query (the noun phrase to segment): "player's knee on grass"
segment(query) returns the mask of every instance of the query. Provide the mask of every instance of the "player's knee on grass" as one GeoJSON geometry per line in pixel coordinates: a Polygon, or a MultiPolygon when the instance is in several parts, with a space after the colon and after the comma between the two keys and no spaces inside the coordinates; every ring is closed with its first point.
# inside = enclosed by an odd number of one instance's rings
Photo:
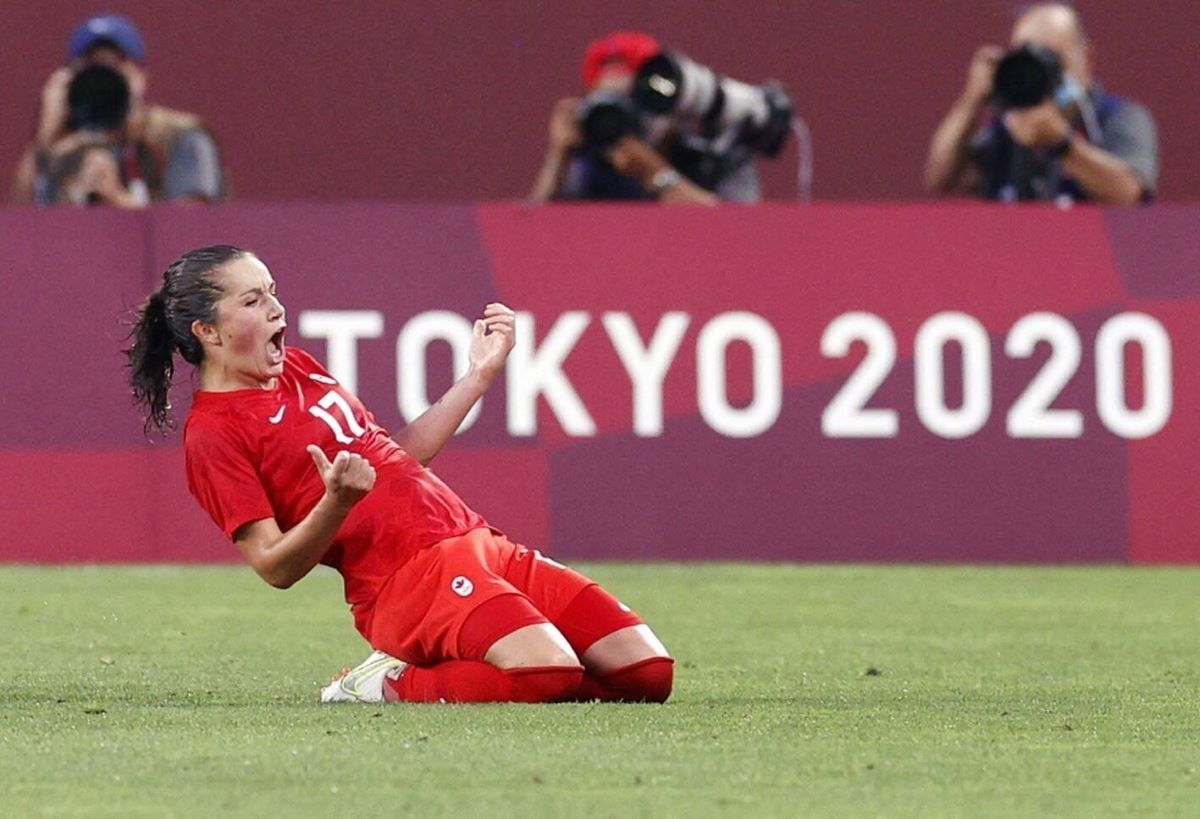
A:
{"type": "Polygon", "coordinates": [[[667,657],[652,657],[605,676],[602,680],[619,700],[630,702],[650,702],[661,703],[666,701],[672,692],[674,659],[667,657]]]}
{"type": "Polygon", "coordinates": [[[577,699],[583,676],[582,666],[526,667],[502,670],[489,663],[475,660],[449,660],[426,666],[408,666],[397,676],[384,677],[384,700],[391,702],[447,703],[485,703],[498,702],[543,703],[577,699]]]}
{"type": "Polygon", "coordinates": [[[508,669],[503,672],[509,682],[511,690],[511,701],[526,703],[537,703],[558,702],[572,699],[578,690],[583,679],[583,667],[577,665],[573,667],[562,666],[540,667],[521,667],[508,669]]]}

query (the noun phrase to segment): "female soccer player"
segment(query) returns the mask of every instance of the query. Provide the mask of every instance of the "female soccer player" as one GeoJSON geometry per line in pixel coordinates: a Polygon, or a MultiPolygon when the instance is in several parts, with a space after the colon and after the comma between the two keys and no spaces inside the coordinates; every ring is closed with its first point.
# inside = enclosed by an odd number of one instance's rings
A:
{"type": "Polygon", "coordinates": [[[391,439],[366,408],[306,352],[285,346],[285,313],[269,270],[253,253],[231,246],[211,246],[187,252],[166,269],[162,286],[140,307],[128,353],[134,396],[147,412],[146,427],[171,428],[168,397],[176,353],[199,370],[199,388],[183,431],[189,490],[266,583],[288,589],[321,562],[340,571],[358,629],[377,653],[322,692],[322,701],[545,702],[580,699],[666,701],[673,683],[673,659],[641,619],[590,579],[506,539],[426,468],[502,368],[514,341],[514,313],[502,304],[490,304],[474,326],[468,371],[434,406],[391,439]]]}

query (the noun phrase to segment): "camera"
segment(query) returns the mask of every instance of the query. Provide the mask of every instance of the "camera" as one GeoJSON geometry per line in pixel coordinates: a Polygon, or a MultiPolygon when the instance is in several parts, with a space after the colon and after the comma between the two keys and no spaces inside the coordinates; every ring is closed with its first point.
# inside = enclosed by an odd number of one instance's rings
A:
{"type": "Polygon", "coordinates": [[[128,117],[131,97],[129,85],[121,73],[105,65],[93,65],[80,69],[72,78],[68,87],[68,113],[67,128],[72,131],[86,131],[107,132],[121,128],[128,117]]]}
{"type": "Polygon", "coordinates": [[[627,135],[640,135],[642,131],[641,119],[633,102],[627,95],[608,89],[601,89],[587,96],[581,103],[577,114],[586,146],[593,150],[605,150],[627,135]]]}
{"type": "Polygon", "coordinates": [[[675,120],[695,123],[703,136],[713,141],[739,145],[766,156],[775,156],[783,146],[792,123],[793,111],[791,100],[779,86],[754,86],[720,75],[679,53],[663,52],[644,63],[635,76],[632,97],[637,107],[653,115],[668,116],[675,120]]]}
{"type": "Polygon", "coordinates": [[[1031,43],[1027,43],[1017,48],[1009,51],[998,61],[993,82],[993,96],[998,105],[1007,109],[1021,109],[1033,107],[1054,96],[1062,105],[1071,100],[1058,55],[1050,49],[1031,43]]]}
{"type": "Polygon", "coordinates": [[[654,131],[662,133],[666,124],[694,125],[697,131],[684,139],[693,154],[708,154],[710,166],[720,157],[725,168],[747,161],[752,152],[775,157],[785,142],[792,122],[793,106],[786,93],[776,85],[754,86],[718,75],[710,69],[677,52],[661,52],[645,62],[635,74],[630,95],[608,90],[600,90],[589,95],[580,106],[578,115],[587,150],[604,150],[625,135],[642,135],[654,131]]]}

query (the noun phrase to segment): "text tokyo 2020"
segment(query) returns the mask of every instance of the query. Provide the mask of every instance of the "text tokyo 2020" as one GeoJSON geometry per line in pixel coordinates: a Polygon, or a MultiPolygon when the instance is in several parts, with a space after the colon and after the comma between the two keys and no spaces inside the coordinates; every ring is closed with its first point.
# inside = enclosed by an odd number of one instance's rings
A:
{"type": "MultiPolygon", "coordinates": [[[[660,437],[665,431],[664,386],[690,328],[695,327],[695,412],[716,434],[741,439],[767,434],[779,421],[785,396],[784,354],[846,359],[858,343],[866,351],[814,421],[829,438],[894,438],[900,434],[902,413],[911,409],[924,430],[946,439],[962,439],[980,432],[996,412],[993,384],[995,362],[1031,358],[1040,344],[1050,353],[1014,400],[1002,409],[1006,434],[1014,438],[1082,438],[1091,406],[1054,406],[1089,354],[1092,358],[1094,409],[1102,429],[1129,440],[1153,436],[1169,422],[1173,407],[1172,345],[1164,325],[1150,314],[1120,312],[1104,321],[1086,352],[1078,329],[1066,317],[1045,311],[1023,315],[1004,333],[1003,358],[994,357],[992,335],[977,318],[963,312],[940,312],[921,323],[912,340],[912,407],[868,405],[897,365],[897,338],[885,317],[860,311],[842,313],[826,324],[817,350],[785,350],[776,327],[761,315],[743,311],[721,313],[700,323],[685,311],[664,312],[646,338],[627,312],[566,311],[548,321],[525,311],[517,313],[517,340],[506,367],[505,430],[516,439],[539,434],[538,405],[542,401],[568,437],[596,436],[597,422],[564,367],[579,341],[598,323],[612,354],[604,366],[618,367],[630,389],[630,430],[639,437],[660,437]],[[729,348],[737,343],[749,350],[749,396],[730,397],[729,348]],[[951,380],[945,374],[956,358],[959,370],[951,380]],[[948,397],[949,380],[960,395],[948,397]],[[1140,396],[1135,383],[1140,372],[1140,396]]],[[[436,342],[450,345],[455,378],[467,371],[472,322],[454,311],[436,310],[419,313],[406,321],[395,338],[395,386],[398,411],[407,423],[429,408],[427,349],[436,342]]],[[[326,341],[328,370],[353,393],[359,384],[359,341],[384,336],[384,314],[370,310],[306,310],[299,317],[300,336],[326,341]]],[[[481,401],[466,418],[459,432],[470,429],[484,409],[481,401]]]]}

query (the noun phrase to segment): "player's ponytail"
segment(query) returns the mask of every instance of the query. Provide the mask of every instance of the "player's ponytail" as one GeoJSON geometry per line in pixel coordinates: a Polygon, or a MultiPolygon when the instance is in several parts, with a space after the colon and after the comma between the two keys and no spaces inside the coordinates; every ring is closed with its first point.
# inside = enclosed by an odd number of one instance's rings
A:
{"type": "Polygon", "coordinates": [[[190,328],[195,321],[212,322],[215,318],[215,303],[223,293],[215,272],[218,267],[249,252],[229,245],[202,248],[188,252],[171,264],[164,274],[162,287],[150,295],[138,310],[131,334],[131,344],[125,351],[130,369],[130,381],[134,400],[146,413],[145,430],[156,428],[164,434],[174,426],[169,414],[169,393],[174,372],[174,355],[176,350],[187,363],[199,365],[204,355],[203,347],[190,328]]]}
{"type": "Polygon", "coordinates": [[[135,402],[144,407],[146,414],[146,432],[153,426],[165,433],[170,427],[169,415],[169,391],[174,368],[173,355],[175,346],[167,319],[165,298],[161,289],[151,294],[139,309],[132,333],[132,344],[126,351],[131,371],[131,383],[135,402]]]}

